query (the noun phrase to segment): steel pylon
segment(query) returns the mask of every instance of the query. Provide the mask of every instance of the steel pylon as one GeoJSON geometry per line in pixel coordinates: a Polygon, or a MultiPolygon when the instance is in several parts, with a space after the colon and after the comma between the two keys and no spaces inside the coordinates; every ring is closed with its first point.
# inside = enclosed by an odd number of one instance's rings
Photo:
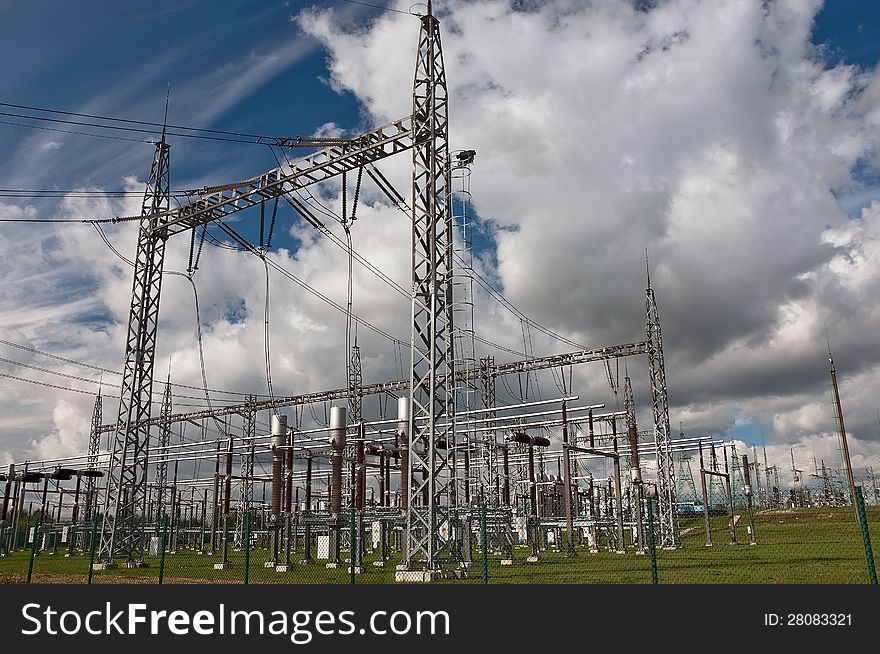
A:
{"type": "Polygon", "coordinates": [[[674,463],[671,451],[671,441],[669,411],[663,348],[660,321],[655,297],[648,273],[646,293],[646,337],[656,452],[658,487],[658,502],[660,545],[667,548],[680,546],[680,540],[676,512],[676,487],[674,463]]]}
{"type": "Polygon", "coordinates": [[[164,131],[161,140],[155,144],[155,151],[142,205],[124,360],[124,370],[105,495],[99,554],[102,563],[113,564],[118,558],[129,564],[142,562],[144,553],[143,529],[146,510],[146,483],[149,446],[149,428],[144,421],[150,418],[160,295],[166,238],[162,226],[167,219],[170,196],[169,148],[164,131]]]}
{"type": "Polygon", "coordinates": [[[415,143],[413,150],[412,317],[409,434],[409,499],[407,514],[405,565],[407,569],[439,570],[448,544],[441,535],[441,526],[449,519],[453,478],[450,462],[454,438],[452,429],[453,395],[451,386],[454,374],[451,351],[452,307],[452,276],[451,272],[452,224],[449,197],[449,161],[447,91],[438,20],[429,12],[422,17],[414,82],[412,119],[415,143]]]}

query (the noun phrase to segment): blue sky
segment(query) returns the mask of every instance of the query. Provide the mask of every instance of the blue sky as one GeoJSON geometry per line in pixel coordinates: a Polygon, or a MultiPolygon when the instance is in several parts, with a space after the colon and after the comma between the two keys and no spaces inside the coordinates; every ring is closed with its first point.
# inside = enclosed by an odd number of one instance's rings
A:
{"type": "MultiPolygon", "coordinates": [[[[0,18],[9,28],[0,46],[3,61],[16,63],[5,71],[0,86],[2,102],[152,121],[161,120],[166,87],[171,85],[170,123],[277,136],[307,135],[328,122],[356,132],[365,130],[360,104],[350,93],[333,90],[328,83],[327,52],[317,40],[302,33],[292,18],[307,7],[333,7],[343,22],[355,31],[383,12],[360,5],[338,1],[224,2],[222,10],[203,0],[191,0],[162,5],[149,1],[75,3],[58,0],[36,3],[14,0],[0,8],[0,18]]],[[[69,187],[92,185],[107,189],[119,188],[122,175],[146,176],[152,147],[127,142],[38,131],[0,124],[0,176],[4,188],[69,187]],[[41,159],[32,169],[20,162],[35,158],[34,145],[48,140],[69,142],[63,161],[41,159]]],[[[823,45],[828,60],[872,68],[880,58],[880,6],[870,0],[834,0],[819,11],[812,42],[823,45]]],[[[178,139],[172,142],[173,186],[183,189],[246,178],[276,164],[266,147],[178,139]]],[[[857,184],[840,196],[840,205],[851,216],[880,195],[880,180],[875,166],[866,166],[857,177],[857,184]]],[[[2,121],[35,124],[15,117],[0,117],[2,121]]],[[[293,246],[281,233],[278,245],[293,246]]],[[[479,246],[491,247],[491,240],[480,239],[479,246]]],[[[48,125],[60,129],[79,129],[62,125],[48,125]]]]}

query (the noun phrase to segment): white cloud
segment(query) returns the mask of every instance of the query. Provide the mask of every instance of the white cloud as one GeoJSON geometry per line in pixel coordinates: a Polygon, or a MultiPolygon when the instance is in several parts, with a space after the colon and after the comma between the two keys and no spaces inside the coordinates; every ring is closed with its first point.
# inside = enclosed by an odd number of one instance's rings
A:
{"type": "MultiPolygon", "coordinates": [[[[826,65],[808,39],[820,2],[727,3],[670,0],[645,13],[624,2],[571,3],[561,0],[520,12],[501,1],[444,3],[441,27],[449,85],[452,147],[477,150],[472,186],[476,207],[498,251],[477,261],[483,275],[500,281],[508,298],[528,315],[577,341],[593,346],[639,341],[644,336],[644,249],[649,248],[665,337],[672,422],[700,432],[723,433],[740,423],[767,425],[773,454],[786,461],[788,439],[825,453],[835,425],[825,394],[827,376],[823,328],[827,326],[834,347],[854,451],[867,466],[876,441],[875,399],[880,388],[876,342],[880,318],[872,300],[880,289],[880,202],[849,221],[833,194],[853,191],[853,167],[873,157],[878,147],[878,71],[826,65]]],[[[18,308],[1,322],[4,337],[119,369],[131,285],[130,272],[87,227],[56,230],[3,241],[5,305],[18,308]],[[92,310],[112,316],[97,327],[82,320],[92,310]],[[60,281],[80,277],[87,292],[70,292],[60,281]]],[[[197,279],[209,386],[266,393],[263,353],[264,269],[257,258],[205,245],[197,279]]],[[[408,15],[383,14],[366,29],[344,29],[332,12],[301,13],[300,26],[325,43],[333,87],[354,94],[364,105],[365,122],[378,124],[409,114],[418,21],[408,15]]],[[[275,393],[297,393],[344,385],[343,319],[340,313],[273,272],[271,276],[272,375],[275,393]]],[[[353,234],[355,248],[405,288],[409,287],[410,221],[398,211],[381,204],[367,181],[353,234]]],[[[175,381],[201,384],[191,286],[179,277],[166,277],[163,287],[159,349],[160,379],[171,356],[175,381]]],[[[290,231],[301,242],[298,252],[275,251],[270,259],[344,305],[347,259],[337,246],[299,224],[290,231]]],[[[409,303],[355,263],[355,312],[396,337],[409,340],[409,303]]],[[[48,421],[59,401],[52,392],[27,411],[41,412],[44,438],[31,452],[59,451],[78,440],[91,412],[90,397],[73,398],[68,418],[82,423],[66,434],[48,421]]],[[[512,349],[523,350],[522,324],[482,292],[477,292],[477,332],[512,349]]],[[[397,378],[396,348],[361,326],[365,381],[397,378]]],[[[575,386],[583,399],[612,402],[601,365],[575,372],[575,386]]],[[[127,215],[138,212],[137,203],[70,201],[63,203],[64,215],[127,215]]],[[[643,362],[631,361],[641,424],[647,424],[649,403],[643,362]]],[[[401,156],[380,166],[399,190],[408,191],[408,156],[401,156]]],[[[185,270],[189,239],[170,240],[166,270],[185,270]]],[[[128,257],[134,249],[134,226],[108,227],[108,237],[128,257]]],[[[535,354],[570,349],[532,331],[535,354]]],[[[320,196],[338,212],[338,181],[320,196]]],[[[35,432],[26,439],[0,445],[21,456],[35,432]]],[[[261,64],[267,80],[280,63],[270,57],[261,64]]],[[[329,122],[315,133],[335,136],[340,127],[329,122]]],[[[545,393],[556,392],[550,374],[540,377],[545,393]]],[[[230,98],[249,90],[229,86],[230,98]]],[[[7,401],[8,416],[23,411],[7,401]]]]}

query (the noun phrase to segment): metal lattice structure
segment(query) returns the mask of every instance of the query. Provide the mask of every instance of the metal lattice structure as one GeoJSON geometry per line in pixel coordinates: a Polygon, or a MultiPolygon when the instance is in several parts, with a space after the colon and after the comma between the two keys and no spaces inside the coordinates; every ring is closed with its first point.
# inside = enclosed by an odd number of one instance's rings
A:
{"type": "Polygon", "coordinates": [[[166,220],[170,202],[169,148],[164,131],[161,139],[157,144],[143,200],[127,334],[123,377],[104,506],[99,555],[103,563],[112,565],[117,557],[129,563],[142,561],[144,553],[143,523],[146,506],[146,482],[149,445],[149,427],[143,426],[143,420],[150,418],[160,296],[166,237],[162,227],[166,220]]]}
{"type": "Polygon", "coordinates": [[[172,413],[172,401],[170,373],[165,385],[160,413],[161,422],[160,422],[157,448],[158,452],[155,475],[156,497],[156,522],[161,521],[164,514],[167,481],[168,453],[168,447],[170,443],[171,425],[169,418],[172,413]]]}
{"type": "MultiPolygon", "coordinates": [[[[89,440],[88,451],[88,468],[95,469],[98,462],[98,456],[100,448],[100,431],[102,420],[102,395],[100,389],[94,404],[89,440]]],[[[85,494],[86,499],[85,510],[85,514],[86,520],[90,520],[96,508],[96,481],[93,476],[86,477],[85,494]]]]}
{"type": "Polygon", "coordinates": [[[348,498],[354,506],[355,483],[352,481],[355,476],[356,454],[357,445],[355,439],[359,437],[359,425],[363,418],[362,412],[363,400],[362,389],[363,385],[361,355],[359,346],[352,345],[348,369],[348,423],[352,426],[344,448],[343,459],[350,467],[350,474],[343,474],[343,480],[342,498],[348,498]]]}
{"type": "MultiPolygon", "coordinates": [[[[482,446],[477,449],[483,462],[478,488],[490,496],[494,487],[492,478],[493,474],[498,474],[496,457],[497,453],[496,443],[497,433],[492,429],[486,433],[482,440],[482,446]]],[[[491,421],[497,416],[494,408],[496,404],[496,378],[491,372],[495,365],[494,356],[481,357],[479,364],[480,368],[480,380],[481,408],[485,410],[482,417],[491,421]]],[[[492,426],[493,422],[488,422],[486,426],[492,426]]],[[[495,504],[501,502],[497,496],[495,504]]],[[[511,480],[506,479],[508,486],[511,480]]],[[[502,479],[501,484],[506,480],[502,479]]]]}
{"type": "Polygon", "coordinates": [[[454,435],[451,429],[451,420],[443,420],[454,408],[451,384],[454,374],[451,356],[451,274],[452,222],[448,204],[449,170],[447,91],[438,21],[432,14],[429,2],[428,15],[422,16],[413,92],[413,126],[416,142],[413,152],[413,260],[413,269],[410,420],[409,495],[405,557],[406,569],[439,570],[445,542],[439,535],[440,527],[448,518],[450,505],[450,484],[453,480],[450,462],[454,435]]]}
{"type": "Polygon", "coordinates": [[[671,449],[671,441],[669,411],[664,357],[660,321],[654,292],[648,274],[646,293],[646,338],[648,353],[649,372],[657,466],[660,545],[667,548],[678,547],[680,543],[676,512],[676,488],[674,464],[671,449]]]}
{"type": "MultiPolygon", "coordinates": [[[[240,474],[241,480],[238,509],[236,517],[235,540],[237,547],[242,545],[246,530],[245,519],[245,512],[250,509],[253,502],[254,444],[256,433],[257,411],[249,408],[242,413],[243,419],[243,443],[249,447],[241,458],[240,474]]],[[[254,406],[256,398],[252,395],[247,398],[249,407],[254,406]]]]}

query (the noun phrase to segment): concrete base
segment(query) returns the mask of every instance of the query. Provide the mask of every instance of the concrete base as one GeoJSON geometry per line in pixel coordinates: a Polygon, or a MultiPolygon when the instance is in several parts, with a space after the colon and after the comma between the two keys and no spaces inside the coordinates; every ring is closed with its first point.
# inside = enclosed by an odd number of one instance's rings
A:
{"type": "Polygon", "coordinates": [[[749,542],[750,546],[754,546],[757,545],[757,542],[749,542]]]}
{"type": "Polygon", "coordinates": [[[461,561],[463,562],[459,562],[458,567],[464,569],[468,569],[472,567],[473,566],[473,562],[469,561],[461,561]]]}
{"type": "Polygon", "coordinates": [[[402,569],[404,570],[398,570],[395,574],[395,581],[398,582],[421,583],[432,582],[441,579],[443,575],[442,575],[441,571],[413,571],[402,569]]]}
{"type": "Polygon", "coordinates": [[[336,569],[339,567],[339,563],[327,563],[325,567],[327,568],[325,569],[336,569]]]}
{"type": "Polygon", "coordinates": [[[371,564],[374,566],[379,567],[384,567],[386,566],[386,562],[384,561],[375,561],[371,564]]]}
{"type": "Polygon", "coordinates": [[[537,555],[531,555],[533,556],[529,556],[526,560],[526,562],[531,563],[536,563],[540,561],[540,557],[537,555]]]}
{"type": "Polygon", "coordinates": [[[149,564],[145,562],[127,562],[126,567],[131,569],[138,568],[148,568],[149,564]]]}
{"type": "Polygon", "coordinates": [[[314,560],[312,559],[303,559],[298,562],[302,565],[309,565],[314,563],[314,560]]]}
{"type": "Polygon", "coordinates": [[[275,561],[267,561],[263,563],[265,569],[266,568],[270,568],[274,569],[277,565],[275,561]]]}
{"type": "Polygon", "coordinates": [[[225,562],[227,563],[220,562],[222,563],[217,563],[213,565],[213,569],[217,570],[230,569],[232,568],[232,564],[229,562],[225,562]]]}
{"type": "Polygon", "coordinates": [[[598,549],[595,549],[591,548],[590,550],[589,548],[589,553],[594,554],[598,553],[598,549]]]}
{"type": "Polygon", "coordinates": [[[626,554],[626,550],[622,550],[622,549],[620,550],[616,550],[615,553],[618,554],[626,554]]]}
{"type": "Polygon", "coordinates": [[[514,565],[514,560],[512,559],[503,559],[500,561],[500,565],[505,566],[510,566],[514,565]]]}
{"type": "Polygon", "coordinates": [[[634,553],[637,555],[644,555],[647,553],[644,551],[638,551],[638,550],[634,553]]]}
{"type": "Polygon", "coordinates": [[[114,563],[96,563],[93,567],[94,570],[114,570],[118,568],[118,564],[114,563]]]}
{"type": "MultiPolygon", "coordinates": [[[[364,568],[361,566],[355,566],[354,569],[354,574],[361,574],[364,572],[364,568]]],[[[352,572],[352,568],[350,565],[347,569],[348,573],[351,574],[352,572]]]]}
{"type": "Polygon", "coordinates": [[[407,569],[406,564],[401,563],[396,566],[396,570],[399,571],[406,571],[407,569]]]}
{"type": "Polygon", "coordinates": [[[278,564],[273,567],[276,572],[289,572],[293,570],[293,564],[278,564]]]}

